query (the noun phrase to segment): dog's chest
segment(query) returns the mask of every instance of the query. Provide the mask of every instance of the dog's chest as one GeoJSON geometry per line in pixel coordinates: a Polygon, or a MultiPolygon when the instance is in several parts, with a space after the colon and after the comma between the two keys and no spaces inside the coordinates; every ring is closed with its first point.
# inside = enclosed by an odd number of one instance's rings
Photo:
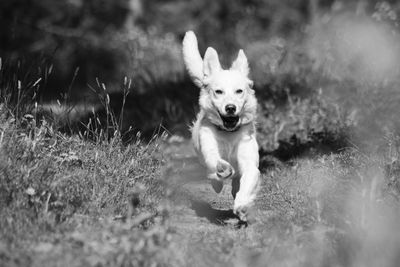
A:
{"type": "Polygon", "coordinates": [[[226,135],[228,134],[221,134],[223,135],[218,135],[217,139],[218,141],[218,149],[221,156],[221,157],[229,162],[233,163],[233,161],[235,161],[237,157],[237,148],[238,144],[240,141],[240,135],[238,134],[233,134],[226,135]]]}

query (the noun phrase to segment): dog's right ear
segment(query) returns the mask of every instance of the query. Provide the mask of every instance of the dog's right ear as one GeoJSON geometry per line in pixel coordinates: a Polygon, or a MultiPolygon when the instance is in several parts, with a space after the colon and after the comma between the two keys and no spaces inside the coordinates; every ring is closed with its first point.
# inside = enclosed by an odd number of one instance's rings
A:
{"type": "Polygon", "coordinates": [[[208,47],[205,53],[203,63],[204,61],[203,68],[204,76],[205,78],[209,77],[213,74],[220,71],[221,69],[221,67],[216,50],[211,47],[208,47]]]}

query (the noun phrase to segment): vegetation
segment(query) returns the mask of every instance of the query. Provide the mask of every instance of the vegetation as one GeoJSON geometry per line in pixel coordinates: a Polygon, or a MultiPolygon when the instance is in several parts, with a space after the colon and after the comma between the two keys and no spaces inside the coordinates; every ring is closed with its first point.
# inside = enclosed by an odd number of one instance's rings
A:
{"type": "Polygon", "coordinates": [[[127,146],[123,146],[119,136],[108,139],[98,137],[96,142],[82,139],[78,136],[68,136],[57,131],[44,120],[37,120],[31,113],[19,118],[14,118],[4,104],[1,104],[0,138],[0,192],[1,228],[0,261],[2,266],[48,266],[56,264],[77,266],[120,265],[128,263],[132,266],[149,265],[157,260],[160,248],[168,247],[168,229],[163,222],[167,209],[160,200],[165,198],[165,187],[160,179],[161,161],[157,141],[145,145],[138,140],[127,146]],[[147,229],[156,222],[160,228],[156,231],[147,229]],[[112,239],[112,244],[103,246],[112,239]]]}
{"type": "Polygon", "coordinates": [[[316,157],[295,159],[287,163],[273,166],[264,170],[262,190],[256,203],[255,222],[247,227],[241,227],[230,209],[232,201],[228,185],[220,195],[216,195],[204,180],[187,181],[197,167],[183,152],[191,153],[185,145],[174,146],[163,144],[156,140],[149,144],[138,142],[123,146],[119,136],[94,142],[78,136],[68,136],[54,130],[45,120],[40,122],[28,115],[18,118],[10,117],[11,112],[1,105],[1,128],[0,187],[1,191],[0,244],[0,261],[3,266],[50,266],[54,265],[87,266],[188,266],[224,266],[230,264],[241,266],[263,266],[267,263],[279,266],[377,266],[391,266],[397,262],[399,239],[397,228],[399,217],[399,166],[398,139],[387,135],[387,142],[381,154],[367,155],[357,149],[349,149],[338,154],[321,155],[316,157]],[[160,144],[168,163],[163,171],[160,144]]]}
{"type": "Polygon", "coordinates": [[[400,145],[398,115],[399,62],[398,3],[381,1],[157,1],[55,1],[1,1],[0,6],[1,37],[0,59],[0,266],[369,266],[395,266],[399,261],[400,237],[398,233],[400,186],[400,145]],[[220,52],[222,62],[229,62],[239,48],[244,48],[250,61],[259,107],[259,138],[263,184],[254,211],[255,222],[244,226],[231,211],[230,184],[217,196],[205,180],[188,140],[188,126],[196,115],[198,91],[185,74],[180,53],[180,39],[187,29],[194,29],[199,37],[201,51],[211,44],[220,52]]]}

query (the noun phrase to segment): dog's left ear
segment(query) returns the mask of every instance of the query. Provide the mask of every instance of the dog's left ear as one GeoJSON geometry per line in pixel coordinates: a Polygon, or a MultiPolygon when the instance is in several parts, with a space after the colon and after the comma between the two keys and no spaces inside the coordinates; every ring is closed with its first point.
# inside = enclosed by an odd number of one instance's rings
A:
{"type": "Polygon", "coordinates": [[[240,49],[237,57],[235,61],[232,63],[231,70],[237,70],[239,71],[246,76],[248,76],[249,72],[249,67],[247,58],[244,53],[242,49],[240,49]]]}

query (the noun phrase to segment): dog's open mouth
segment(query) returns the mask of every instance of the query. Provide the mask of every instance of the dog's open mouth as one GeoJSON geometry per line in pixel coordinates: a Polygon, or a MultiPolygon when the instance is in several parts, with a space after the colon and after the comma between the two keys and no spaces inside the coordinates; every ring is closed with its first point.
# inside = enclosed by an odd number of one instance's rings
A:
{"type": "Polygon", "coordinates": [[[239,116],[226,116],[220,115],[223,122],[224,127],[228,130],[230,131],[235,129],[239,121],[239,116]]]}

